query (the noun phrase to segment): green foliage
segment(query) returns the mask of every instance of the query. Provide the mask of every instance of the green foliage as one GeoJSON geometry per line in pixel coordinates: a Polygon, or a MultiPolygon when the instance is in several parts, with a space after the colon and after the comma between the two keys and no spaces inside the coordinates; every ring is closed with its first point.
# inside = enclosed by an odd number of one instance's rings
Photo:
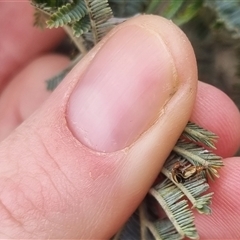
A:
{"type": "Polygon", "coordinates": [[[217,17],[217,24],[221,23],[226,26],[227,29],[231,32],[233,37],[238,38],[240,37],[240,17],[239,19],[240,11],[240,1],[238,0],[233,1],[225,0],[220,0],[222,1],[216,0],[205,0],[205,5],[209,7],[216,13],[217,17]]]}
{"type": "MultiPolygon", "coordinates": [[[[159,205],[163,207],[168,219],[171,219],[171,223],[172,223],[175,229],[173,229],[174,235],[178,235],[178,239],[182,239],[186,237],[193,239],[197,239],[198,237],[197,231],[193,221],[194,219],[193,214],[189,208],[187,202],[187,200],[183,199],[184,195],[173,182],[168,179],[164,179],[161,183],[150,189],[149,194],[154,197],[159,205]]],[[[161,225],[161,220],[154,222],[153,224],[160,237],[163,238],[162,230],[161,225]]],[[[168,235],[165,239],[172,239],[172,235],[168,235]]],[[[155,235],[154,232],[152,230],[152,234],[155,235]]],[[[155,239],[159,239],[156,236],[155,239]]],[[[148,228],[150,231],[152,229],[148,228]]]]}
{"type": "Polygon", "coordinates": [[[215,134],[208,131],[200,127],[193,123],[191,123],[189,122],[184,130],[183,135],[183,136],[196,143],[198,143],[199,140],[208,147],[215,149],[215,147],[214,145],[218,138],[215,134]]]}
{"type": "MultiPolygon", "coordinates": [[[[91,31],[93,36],[94,43],[97,43],[109,30],[111,26],[106,23],[112,16],[112,12],[107,0],[87,0],[57,1],[45,0],[47,1],[32,0],[32,3],[35,7],[38,12],[35,15],[35,25],[43,26],[42,19],[46,19],[46,15],[49,18],[46,22],[48,28],[56,28],[65,26],[72,29],[72,38],[76,37],[77,38],[83,34],[91,31]],[[44,15],[44,18],[41,16],[44,15]]],[[[75,43],[77,41],[74,39],[75,43]]]]}
{"type": "MultiPolygon", "coordinates": [[[[47,18],[46,14],[43,14],[43,12],[39,11],[36,10],[34,14],[34,26],[38,27],[42,29],[44,28],[46,24],[47,18]]],[[[44,6],[41,7],[44,8],[44,6]]]]}
{"type": "Polygon", "coordinates": [[[172,19],[175,14],[176,14],[183,4],[184,2],[184,0],[175,1],[173,0],[166,1],[158,0],[156,1],[152,0],[148,7],[146,11],[148,13],[152,13],[156,14],[161,15],[169,19],[172,19]]]}
{"type": "Polygon", "coordinates": [[[167,1],[163,0],[151,0],[146,11],[146,13],[151,13],[163,16],[164,17],[170,19],[178,25],[181,25],[187,22],[195,16],[201,7],[203,2],[202,0],[193,0],[195,1],[189,0],[171,0],[167,1]]]}
{"type": "Polygon", "coordinates": [[[89,32],[91,28],[91,24],[88,16],[83,17],[81,20],[80,20],[72,24],[73,35],[76,37],[79,37],[83,34],[89,32]]]}
{"type": "Polygon", "coordinates": [[[56,27],[55,28],[61,27],[67,24],[74,23],[78,22],[80,20],[87,14],[87,10],[86,6],[84,2],[80,0],[78,0],[74,3],[68,3],[59,8],[58,9],[58,10],[51,15],[49,20],[46,22],[49,29],[50,28],[56,27]]]}
{"type": "Polygon", "coordinates": [[[109,3],[113,10],[114,16],[119,17],[129,17],[141,13],[146,13],[160,15],[166,18],[173,20],[176,24],[181,25],[187,22],[196,15],[198,11],[201,7],[203,2],[202,0],[172,0],[167,1],[165,0],[137,0],[133,1],[121,0],[109,0],[109,3]]]}
{"type": "Polygon", "coordinates": [[[94,40],[95,44],[96,43],[101,40],[102,37],[110,30],[112,26],[106,22],[106,21],[112,17],[112,11],[108,4],[108,0],[85,0],[85,1],[87,5],[88,11],[90,14],[90,19],[92,27],[92,32],[94,40]]]}

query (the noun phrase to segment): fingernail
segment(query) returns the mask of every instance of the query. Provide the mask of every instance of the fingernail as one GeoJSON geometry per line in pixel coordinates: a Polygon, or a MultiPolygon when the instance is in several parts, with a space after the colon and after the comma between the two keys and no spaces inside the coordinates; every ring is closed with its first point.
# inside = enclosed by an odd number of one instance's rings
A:
{"type": "Polygon", "coordinates": [[[139,137],[142,134],[149,129],[159,117],[161,111],[166,103],[176,91],[177,83],[173,60],[166,46],[158,35],[136,25],[131,25],[118,30],[104,45],[92,61],[85,72],[80,78],[78,83],[70,97],[67,112],[67,121],[70,129],[75,137],[84,145],[96,151],[103,152],[111,152],[123,149],[133,144],[139,137]]]}

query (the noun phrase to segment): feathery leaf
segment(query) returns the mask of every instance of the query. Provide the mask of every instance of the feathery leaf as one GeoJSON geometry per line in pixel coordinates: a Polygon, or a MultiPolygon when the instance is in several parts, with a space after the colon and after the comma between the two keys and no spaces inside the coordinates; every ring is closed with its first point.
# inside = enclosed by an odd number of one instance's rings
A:
{"type": "Polygon", "coordinates": [[[208,150],[195,144],[196,143],[191,143],[181,140],[179,141],[178,141],[173,150],[175,152],[189,161],[194,165],[200,165],[206,167],[207,173],[209,172],[207,171],[211,171],[215,177],[218,177],[217,170],[219,168],[223,166],[223,162],[221,157],[216,155],[208,150]]]}
{"type": "Polygon", "coordinates": [[[89,16],[87,15],[80,20],[72,24],[73,35],[76,37],[80,37],[83,34],[89,32],[89,31],[91,28],[90,19],[89,21],[89,16]]]}
{"type": "Polygon", "coordinates": [[[194,123],[189,122],[185,128],[183,133],[182,135],[192,141],[197,143],[201,143],[200,142],[209,147],[213,149],[216,149],[215,144],[218,138],[219,137],[215,134],[199,126],[194,123]]]}
{"type": "Polygon", "coordinates": [[[86,4],[88,13],[90,17],[91,27],[92,25],[92,31],[94,42],[95,43],[96,43],[102,39],[103,35],[105,35],[108,30],[110,30],[110,24],[107,28],[105,23],[108,22],[106,21],[112,17],[113,17],[111,8],[110,8],[107,0],[84,0],[86,4]]]}
{"type": "MultiPolygon", "coordinates": [[[[193,214],[188,207],[187,200],[180,200],[183,198],[184,194],[179,190],[177,186],[172,183],[169,179],[165,179],[164,181],[153,188],[150,189],[149,194],[155,198],[159,204],[164,210],[169,220],[170,220],[181,237],[181,239],[185,237],[192,239],[198,239],[198,235],[194,223],[194,219],[193,214]]],[[[160,236],[162,234],[159,232],[160,236]]]]}
{"type": "Polygon", "coordinates": [[[48,28],[54,28],[52,27],[58,28],[59,26],[61,27],[67,24],[76,22],[83,18],[87,13],[87,9],[85,4],[84,1],[79,0],[75,0],[77,1],[73,3],[68,3],[65,5],[59,8],[58,9],[55,13],[51,15],[50,20],[47,21],[47,24],[48,28]]]}

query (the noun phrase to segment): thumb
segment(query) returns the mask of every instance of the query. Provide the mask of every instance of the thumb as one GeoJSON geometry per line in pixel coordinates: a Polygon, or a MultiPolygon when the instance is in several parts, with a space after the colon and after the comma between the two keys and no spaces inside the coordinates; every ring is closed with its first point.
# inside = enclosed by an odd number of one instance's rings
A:
{"type": "Polygon", "coordinates": [[[0,214],[1,218],[0,231],[0,238],[34,238],[103,239],[111,237],[122,225],[136,208],[146,194],[187,122],[191,113],[196,93],[197,77],[196,65],[193,51],[185,35],[169,21],[162,18],[151,16],[140,16],[126,22],[115,29],[80,62],[38,111],[37,111],[10,135],[0,146],[0,214]]]}

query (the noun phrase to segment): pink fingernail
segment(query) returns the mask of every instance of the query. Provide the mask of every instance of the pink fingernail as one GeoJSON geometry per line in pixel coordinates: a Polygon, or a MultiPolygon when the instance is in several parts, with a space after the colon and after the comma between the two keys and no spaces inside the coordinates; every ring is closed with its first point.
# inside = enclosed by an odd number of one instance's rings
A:
{"type": "Polygon", "coordinates": [[[75,137],[84,145],[96,151],[105,152],[112,152],[128,147],[158,119],[161,110],[176,90],[176,78],[174,68],[173,60],[166,47],[159,35],[152,33],[138,26],[132,25],[121,29],[112,36],[104,45],[90,64],[85,72],[81,77],[70,98],[67,113],[67,119],[69,127],[75,137]]]}

